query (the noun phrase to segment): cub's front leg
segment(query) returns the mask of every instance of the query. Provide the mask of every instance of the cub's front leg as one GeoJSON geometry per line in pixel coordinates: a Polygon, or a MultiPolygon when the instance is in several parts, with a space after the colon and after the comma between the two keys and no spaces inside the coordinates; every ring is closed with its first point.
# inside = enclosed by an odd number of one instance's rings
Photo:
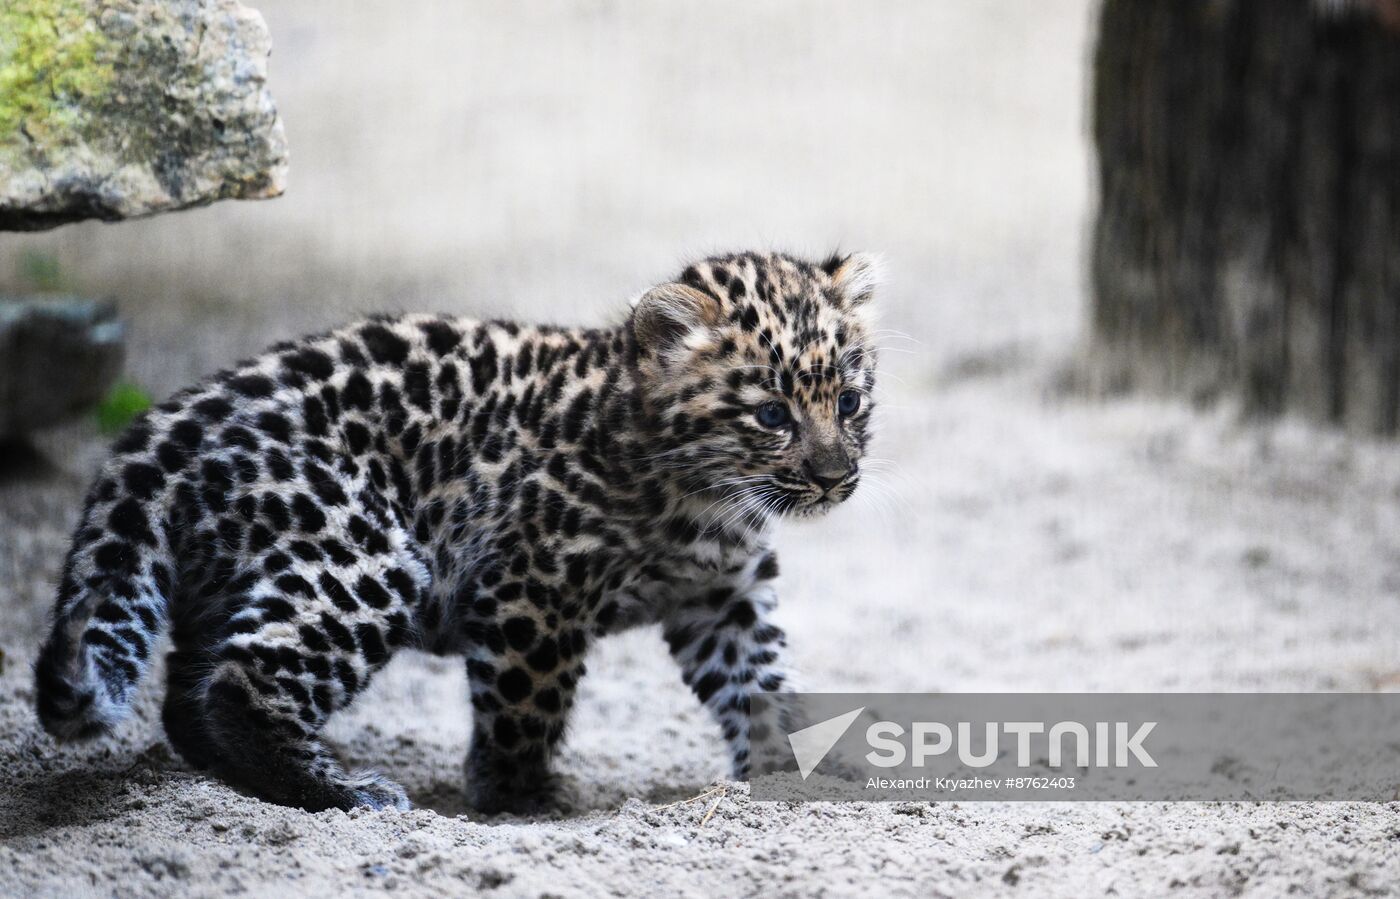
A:
{"type": "Polygon", "coordinates": [[[567,806],[549,764],[564,733],[578,680],[584,673],[585,631],[575,622],[562,622],[556,612],[545,612],[523,597],[543,594],[547,587],[506,584],[499,587],[495,612],[489,619],[468,620],[467,631],[473,642],[467,661],[474,715],[473,736],[466,764],[466,791],[469,805],[484,813],[537,814],[567,806]]]}
{"type": "MultiPolygon", "coordinates": [[[[738,583],[718,584],[679,604],[664,621],[664,634],[671,652],[681,667],[683,680],[718,721],[730,751],[733,777],[744,780],[751,770],[751,737],[768,745],[756,728],[779,727],[780,721],[752,722],[756,732],[750,734],[750,696],[756,692],[791,691],[790,674],[785,664],[786,636],[770,619],[777,602],[773,581],[777,574],[776,560],[771,553],[764,555],[738,583]]],[[[771,764],[761,759],[758,768],[767,771],[771,764]]]]}

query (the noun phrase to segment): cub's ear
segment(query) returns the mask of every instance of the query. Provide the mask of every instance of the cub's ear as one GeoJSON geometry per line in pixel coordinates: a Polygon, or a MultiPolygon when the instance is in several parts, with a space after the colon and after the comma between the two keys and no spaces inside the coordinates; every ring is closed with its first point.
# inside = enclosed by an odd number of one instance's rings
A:
{"type": "Polygon", "coordinates": [[[660,354],[680,344],[692,331],[714,327],[720,323],[722,313],[718,301],[712,296],[688,285],[672,282],[651,289],[635,301],[632,316],[633,330],[639,344],[646,351],[660,354]]]}
{"type": "Polygon", "coordinates": [[[831,278],[833,286],[843,294],[850,306],[855,307],[868,302],[883,279],[883,264],[878,256],[866,253],[856,253],[848,255],[834,255],[821,266],[831,278]]]}

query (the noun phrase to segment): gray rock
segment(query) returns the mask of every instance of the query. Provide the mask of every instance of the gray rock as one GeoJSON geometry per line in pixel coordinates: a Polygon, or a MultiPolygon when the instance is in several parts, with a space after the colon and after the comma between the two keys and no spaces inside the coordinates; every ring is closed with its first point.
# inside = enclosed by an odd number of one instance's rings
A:
{"type": "Polygon", "coordinates": [[[272,198],[283,192],[288,156],[283,128],[266,81],[270,36],[260,14],[232,0],[30,0],[19,4],[0,3],[0,230],[39,230],[90,217],[111,221],[206,204],[223,198],[272,198]]]}
{"type": "Polygon", "coordinates": [[[67,297],[25,299],[0,298],[0,440],[6,440],[71,418],[100,403],[121,370],[124,359],[124,328],[112,304],[67,297]]]}

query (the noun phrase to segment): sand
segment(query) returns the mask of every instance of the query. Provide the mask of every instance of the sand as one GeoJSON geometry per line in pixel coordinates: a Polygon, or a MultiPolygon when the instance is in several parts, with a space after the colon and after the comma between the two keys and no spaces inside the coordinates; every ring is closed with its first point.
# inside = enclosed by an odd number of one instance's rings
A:
{"type": "MultiPolygon", "coordinates": [[[[158,681],[115,738],[95,747],[59,748],[36,730],[28,666],[81,483],[65,470],[44,483],[0,489],[5,669],[0,682],[0,893],[21,896],[400,892],[411,896],[477,890],[503,896],[582,895],[996,895],[1014,891],[1061,896],[1160,893],[1283,895],[1390,890],[1400,875],[1395,804],[770,804],[749,802],[745,786],[717,780],[725,761],[714,727],[680,685],[657,632],[641,631],[606,642],[595,655],[561,765],[582,798],[582,813],[565,819],[481,819],[464,812],[458,778],[470,719],[459,665],[425,656],[400,657],[332,730],[336,744],[353,763],[377,766],[406,785],[417,807],[411,812],[309,814],[266,804],[182,767],[161,741],[157,713],[158,681]]],[[[1400,562],[1394,552],[1400,467],[1393,450],[1290,427],[1248,428],[1162,404],[1049,401],[1035,391],[1045,371],[1033,361],[1015,370],[943,383],[936,398],[907,403],[886,429],[885,452],[899,463],[892,500],[861,502],[782,534],[787,602],[781,613],[809,687],[828,690],[1366,690],[1394,688],[1400,562]]]]}
{"type": "MultiPolygon", "coordinates": [[[[378,308],[422,308],[599,323],[687,254],[756,243],[824,253],[834,244],[885,251],[891,278],[882,301],[889,334],[876,483],[826,519],[783,529],[783,621],[809,688],[836,691],[1392,690],[1400,681],[1400,452],[1294,423],[1243,424],[1229,407],[1195,410],[1169,400],[1077,398],[1056,387],[1083,334],[1082,238],[1092,190],[1081,103],[1090,11],[1084,1],[630,4],[579,1],[563,16],[526,4],[344,2],[265,0],[277,47],[272,73],[293,148],[292,188],[286,197],[116,226],[87,225],[0,241],[0,288],[26,288],[27,258],[54,259],[69,289],[117,298],[132,324],[131,376],[160,395],[276,339],[378,308]]],[[[606,641],[594,655],[560,765],[582,800],[571,818],[484,820],[465,812],[459,787],[470,720],[462,670],[452,660],[400,656],[331,731],[351,763],[377,767],[407,786],[414,811],[310,814],[265,804],[187,769],[166,750],[158,723],[159,675],[112,740],[60,748],[37,730],[28,673],[84,484],[102,454],[102,438],[82,423],[39,437],[47,468],[0,480],[0,894],[11,896],[321,895],[672,896],[1303,895],[1387,894],[1400,880],[1400,821],[1395,804],[759,804],[721,777],[726,760],[715,728],[682,686],[654,630],[606,641]]]]}

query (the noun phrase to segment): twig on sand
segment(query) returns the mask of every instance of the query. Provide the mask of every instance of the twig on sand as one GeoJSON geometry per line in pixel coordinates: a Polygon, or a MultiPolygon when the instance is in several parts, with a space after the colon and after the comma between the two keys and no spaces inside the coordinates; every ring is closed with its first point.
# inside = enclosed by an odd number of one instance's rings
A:
{"type": "Polygon", "coordinates": [[[674,802],[652,808],[652,811],[658,811],[668,809],[677,806],[687,804],[701,800],[718,792],[723,793],[727,792],[727,787],[722,785],[718,785],[695,796],[674,802]]]}
{"type": "Polygon", "coordinates": [[[720,795],[716,797],[706,813],[697,825],[697,830],[704,826],[709,819],[713,816],[718,806],[727,793],[727,788],[723,787],[719,787],[720,795]]]}

